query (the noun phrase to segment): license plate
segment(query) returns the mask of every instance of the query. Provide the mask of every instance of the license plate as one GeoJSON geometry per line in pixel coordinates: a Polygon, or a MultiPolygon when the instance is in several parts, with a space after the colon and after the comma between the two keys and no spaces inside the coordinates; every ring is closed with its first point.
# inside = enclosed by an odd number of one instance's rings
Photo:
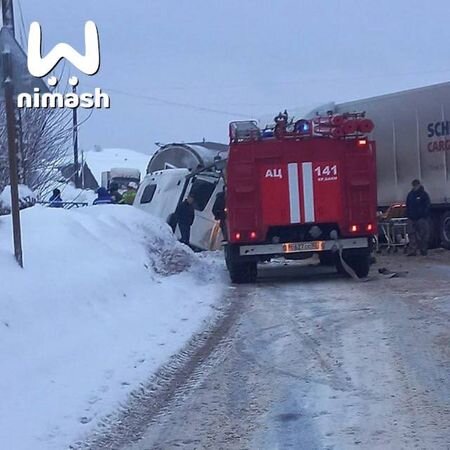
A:
{"type": "Polygon", "coordinates": [[[323,246],[323,241],[311,241],[313,242],[291,243],[283,244],[283,252],[286,253],[298,252],[317,251],[322,250],[323,246]]]}

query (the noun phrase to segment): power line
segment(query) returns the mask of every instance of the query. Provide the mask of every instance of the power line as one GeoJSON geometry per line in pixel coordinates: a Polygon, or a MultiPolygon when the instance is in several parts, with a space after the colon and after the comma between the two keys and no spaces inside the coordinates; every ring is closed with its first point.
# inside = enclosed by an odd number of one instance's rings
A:
{"type": "MultiPolygon", "coordinates": [[[[109,88],[105,87],[104,90],[115,93],[119,95],[127,96],[133,98],[141,100],[146,100],[163,104],[170,106],[180,107],[205,112],[224,115],[233,116],[238,116],[244,118],[249,118],[249,115],[241,113],[205,107],[206,106],[197,105],[186,103],[178,102],[147,95],[134,93],[125,91],[119,89],[109,88]]],[[[85,83],[88,86],[95,87],[87,83],[85,83]]]]}
{"type": "MultiPolygon", "coordinates": [[[[265,81],[234,84],[208,84],[207,88],[228,89],[237,89],[253,87],[261,87],[270,88],[278,86],[303,85],[306,83],[326,83],[345,82],[361,80],[366,80],[395,78],[422,75],[445,74],[450,74],[450,68],[446,69],[421,71],[395,72],[380,74],[363,74],[358,76],[346,75],[344,74],[338,77],[319,77],[313,76],[296,80],[285,80],[266,82],[265,81]]],[[[187,90],[191,89],[195,90],[200,89],[205,89],[205,85],[190,85],[180,85],[176,86],[165,85],[162,89],[169,90],[187,90]]]]}

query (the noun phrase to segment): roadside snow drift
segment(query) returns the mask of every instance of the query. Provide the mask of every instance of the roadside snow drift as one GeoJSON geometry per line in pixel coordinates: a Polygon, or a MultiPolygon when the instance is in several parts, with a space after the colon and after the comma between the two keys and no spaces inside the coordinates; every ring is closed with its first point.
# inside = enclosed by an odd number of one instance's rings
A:
{"type": "Polygon", "coordinates": [[[101,417],[113,411],[134,389],[181,347],[212,313],[211,306],[220,295],[220,269],[206,258],[199,258],[175,240],[167,225],[132,207],[112,205],[105,205],[69,211],[35,206],[22,212],[25,269],[20,270],[12,256],[10,216],[0,217],[0,270],[3,282],[0,288],[0,390],[2,397],[0,404],[0,448],[18,450],[63,449],[95,427],[101,417]]]}

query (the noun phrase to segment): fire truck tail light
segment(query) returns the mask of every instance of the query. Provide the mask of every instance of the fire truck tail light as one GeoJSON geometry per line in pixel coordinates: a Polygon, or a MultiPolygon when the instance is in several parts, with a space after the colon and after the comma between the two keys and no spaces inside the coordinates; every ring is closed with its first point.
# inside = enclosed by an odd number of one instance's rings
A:
{"type": "Polygon", "coordinates": [[[369,232],[373,231],[374,228],[372,224],[368,224],[366,228],[367,231],[369,232]]]}
{"type": "Polygon", "coordinates": [[[241,238],[241,233],[237,232],[236,234],[235,232],[235,238],[236,240],[240,240],[241,238]]]}
{"type": "Polygon", "coordinates": [[[358,231],[358,227],[357,225],[353,225],[350,227],[350,231],[352,232],[356,232],[358,231]]]}
{"type": "Polygon", "coordinates": [[[368,143],[368,140],[366,139],[358,139],[357,142],[357,146],[361,148],[366,147],[368,143]]]}
{"type": "Polygon", "coordinates": [[[254,231],[253,230],[250,234],[250,239],[256,239],[257,235],[258,234],[254,231]]]}

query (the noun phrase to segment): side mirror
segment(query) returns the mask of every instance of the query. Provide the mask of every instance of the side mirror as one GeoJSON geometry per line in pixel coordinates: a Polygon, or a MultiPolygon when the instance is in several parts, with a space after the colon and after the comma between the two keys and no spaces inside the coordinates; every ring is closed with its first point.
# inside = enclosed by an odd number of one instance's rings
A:
{"type": "Polygon", "coordinates": [[[227,163],[227,159],[223,159],[219,156],[218,156],[214,158],[214,166],[217,171],[221,171],[225,169],[227,163]]]}

